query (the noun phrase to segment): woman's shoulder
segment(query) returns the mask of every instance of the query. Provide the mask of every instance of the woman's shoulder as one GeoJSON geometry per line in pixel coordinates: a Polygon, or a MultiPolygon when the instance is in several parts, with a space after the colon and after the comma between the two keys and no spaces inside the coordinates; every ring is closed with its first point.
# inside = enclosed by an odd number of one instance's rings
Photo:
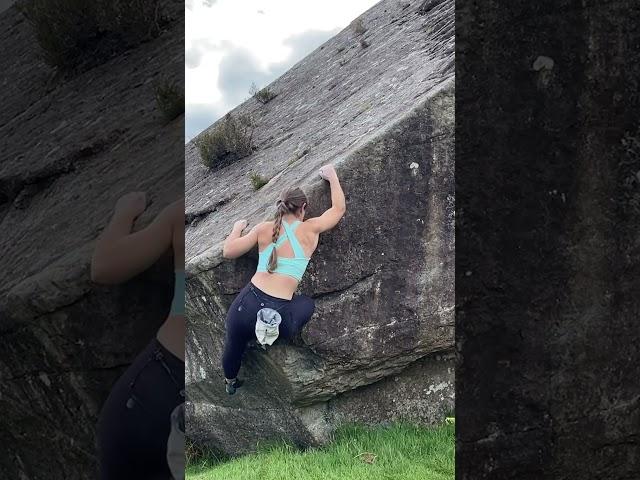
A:
{"type": "Polygon", "coordinates": [[[256,224],[254,228],[258,235],[271,235],[271,234],[273,230],[273,225],[274,225],[273,221],[264,221],[257,224],[256,224]]]}
{"type": "Polygon", "coordinates": [[[305,219],[299,224],[298,228],[302,228],[310,230],[313,229],[314,225],[317,221],[319,217],[311,217],[305,219]]]}
{"type": "Polygon", "coordinates": [[[257,239],[259,245],[265,245],[271,242],[273,231],[273,221],[264,221],[255,225],[254,229],[255,229],[257,239]]]}
{"type": "Polygon", "coordinates": [[[313,218],[308,218],[301,222],[298,226],[296,230],[300,234],[307,236],[312,236],[316,235],[314,225],[314,221],[316,221],[317,217],[311,217],[313,218]]]}
{"type": "Polygon", "coordinates": [[[274,225],[274,221],[263,221],[259,223],[254,227],[259,231],[262,231],[272,229],[274,225]]]}
{"type": "Polygon", "coordinates": [[[159,223],[168,228],[174,228],[184,226],[185,219],[184,198],[182,198],[164,207],[157,215],[153,222],[159,223]]]}

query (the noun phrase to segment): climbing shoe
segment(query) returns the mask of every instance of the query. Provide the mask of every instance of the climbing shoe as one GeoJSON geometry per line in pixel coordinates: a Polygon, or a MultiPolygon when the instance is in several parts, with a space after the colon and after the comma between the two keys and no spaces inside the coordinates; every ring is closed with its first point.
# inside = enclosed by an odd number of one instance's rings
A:
{"type": "Polygon", "coordinates": [[[225,378],[225,388],[226,392],[230,395],[232,395],[236,393],[237,388],[239,388],[243,383],[241,380],[237,379],[229,380],[225,378]]]}

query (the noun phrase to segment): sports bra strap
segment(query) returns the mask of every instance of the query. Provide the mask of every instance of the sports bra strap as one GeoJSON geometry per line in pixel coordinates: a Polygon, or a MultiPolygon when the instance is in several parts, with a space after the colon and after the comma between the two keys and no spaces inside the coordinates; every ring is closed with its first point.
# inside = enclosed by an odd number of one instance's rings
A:
{"type": "Polygon", "coordinates": [[[282,224],[285,230],[286,237],[288,238],[294,253],[296,257],[306,258],[305,253],[296,236],[295,235],[294,231],[300,222],[296,221],[290,226],[286,221],[282,220],[282,224]]]}
{"type": "Polygon", "coordinates": [[[284,242],[288,240],[287,235],[282,235],[276,242],[271,244],[270,246],[274,246],[274,248],[277,248],[281,246],[284,242]]]}
{"type": "MultiPolygon", "coordinates": [[[[275,249],[281,246],[284,242],[288,240],[288,235],[284,234],[286,235],[281,235],[277,240],[276,242],[273,242],[269,245],[275,245],[275,249]]],[[[296,225],[300,222],[298,220],[291,225],[296,225]]],[[[284,220],[282,220],[282,225],[288,223],[284,220]]],[[[285,228],[285,232],[286,234],[286,230],[285,228]]]]}

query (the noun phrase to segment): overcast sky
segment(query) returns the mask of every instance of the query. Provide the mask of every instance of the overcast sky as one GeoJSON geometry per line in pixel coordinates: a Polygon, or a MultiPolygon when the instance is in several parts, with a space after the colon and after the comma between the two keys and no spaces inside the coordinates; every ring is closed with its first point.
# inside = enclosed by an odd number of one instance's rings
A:
{"type": "Polygon", "coordinates": [[[349,24],[352,20],[377,3],[378,0],[186,0],[186,34],[185,57],[186,88],[185,97],[186,105],[185,136],[188,141],[249,96],[249,89],[253,81],[259,87],[264,87],[349,24]]]}

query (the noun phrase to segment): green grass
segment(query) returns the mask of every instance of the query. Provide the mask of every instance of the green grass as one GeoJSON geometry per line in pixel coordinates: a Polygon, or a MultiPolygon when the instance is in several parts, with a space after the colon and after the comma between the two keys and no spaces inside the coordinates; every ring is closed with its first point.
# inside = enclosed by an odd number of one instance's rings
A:
{"type": "Polygon", "coordinates": [[[303,480],[454,480],[455,428],[451,423],[432,429],[401,425],[385,428],[370,429],[362,427],[351,427],[340,430],[331,444],[324,448],[299,451],[285,445],[275,446],[258,453],[223,462],[201,460],[198,465],[190,465],[185,473],[188,480],[286,480],[290,479],[303,480]]]}

